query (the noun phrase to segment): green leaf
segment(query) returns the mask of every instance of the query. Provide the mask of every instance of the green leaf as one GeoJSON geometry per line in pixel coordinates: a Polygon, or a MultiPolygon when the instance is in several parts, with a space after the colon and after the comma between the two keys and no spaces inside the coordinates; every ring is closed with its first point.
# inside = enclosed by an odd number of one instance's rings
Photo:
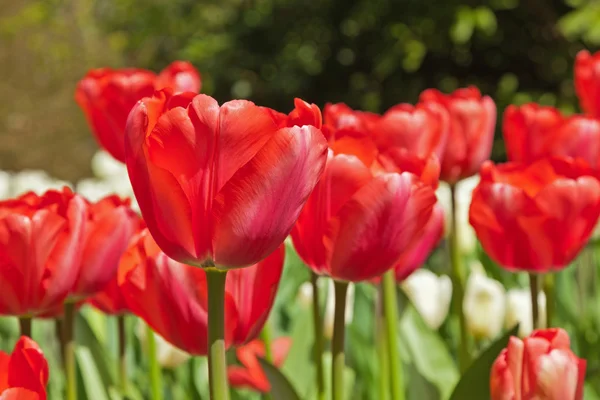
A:
{"type": "Polygon", "coordinates": [[[518,323],[515,327],[489,346],[480,356],[477,360],[474,361],[464,374],[462,378],[456,386],[449,400],[457,400],[472,399],[485,400],[490,399],[490,373],[493,363],[500,353],[508,344],[510,337],[516,335],[518,331],[518,323]]]}
{"type": "Polygon", "coordinates": [[[301,399],[290,382],[278,368],[263,359],[259,358],[259,361],[271,385],[271,395],[274,400],[299,400],[301,399]]]}
{"type": "MultiPolygon", "coordinates": [[[[447,399],[459,378],[459,374],[454,361],[446,345],[438,333],[429,328],[418,313],[413,306],[407,306],[401,317],[399,333],[403,352],[408,352],[408,354],[400,354],[400,357],[405,361],[408,355],[418,373],[431,383],[437,387],[442,398],[447,399]]],[[[406,383],[410,385],[411,381],[406,383]]]]}
{"type": "Polygon", "coordinates": [[[100,400],[108,400],[106,389],[106,385],[104,384],[94,361],[94,357],[89,349],[84,347],[78,347],[75,351],[78,366],[83,384],[83,390],[85,394],[82,398],[100,400]]]}
{"type": "Polygon", "coordinates": [[[584,394],[583,398],[587,400],[600,400],[600,397],[591,384],[587,383],[584,386],[584,394]]]}

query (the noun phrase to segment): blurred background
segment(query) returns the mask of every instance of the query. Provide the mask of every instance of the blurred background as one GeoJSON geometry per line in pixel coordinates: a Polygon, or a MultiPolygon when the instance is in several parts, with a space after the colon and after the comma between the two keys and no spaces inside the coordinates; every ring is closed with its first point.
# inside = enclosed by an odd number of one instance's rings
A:
{"type": "MultiPolygon", "coordinates": [[[[287,113],[295,96],[322,105],[326,102],[344,102],[356,108],[380,112],[399,102],[414,102],[422,90],[431,86],[447,91],[472,83],[496,100],[500,113],[507,104],[533,101],[556,106],[567,112],[577,110],[571,74],[575,53],[584,48],[595,49],[600,42],[600,2],[593,0],[428,0],[102,0],[5,0],[0,10],[0,169],[42,168],[57,178],[73,181],[91,174],[89,161],[97,146],[73,97],[76,82],[91,68],[134,66],[158,71],[175,59],[188,59],[202,72],[203,92],[214,96],[221,102],[242,97],[287,113]]],[[[503,146],[496,142],[494,159],[503,159],[503,146]]]]}

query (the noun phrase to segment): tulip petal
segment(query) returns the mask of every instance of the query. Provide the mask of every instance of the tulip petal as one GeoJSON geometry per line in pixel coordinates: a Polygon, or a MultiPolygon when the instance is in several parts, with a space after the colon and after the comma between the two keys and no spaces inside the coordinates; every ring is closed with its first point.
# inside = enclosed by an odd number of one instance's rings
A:
{"type": "Polygon", "coordinates": [[[276,249],[290,232],[303,207],[306,200],[315,186],[325,166],[327,146],[321,132],[313,127],[305,126],[280,129],[264,147],[245,165],[236,172],[215,198],[213,212],[215,224],[213,244],[216,264],[225,268],[244,266],[258,262],[276,249]]]}
{"type": "Polygon", "coordinates": [[[0,392],[0,400],[42,400],[45,399],[37,393],[26,389],[20,388],[11,388],[4,391],[0,392]]]}

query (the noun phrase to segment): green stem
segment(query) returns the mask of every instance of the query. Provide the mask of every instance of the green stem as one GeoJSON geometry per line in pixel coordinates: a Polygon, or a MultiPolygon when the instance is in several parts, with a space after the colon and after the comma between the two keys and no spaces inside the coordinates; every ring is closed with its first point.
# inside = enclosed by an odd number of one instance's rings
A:
{"type": "Polygon", "coordinates": [[[537,274],[533,273],[529,273],[530,283],[530,296],[532,308],[532,323],[533,329],[539,329],[539,307],[538,302],[539,286],[539,282],[537,274]]]}
{"type": "Polygon", "coordinates": [[[462,257],[459,246],[458,239],[456,199],[456,190],[454,184],[451,187],[451,228],[449,237],[449,241],[451,264],[451,279],[453,284],[452,301],[454,312],[459,318],[460,341],[459,346],[459,363],[460,371],[464,372],[471,362],[471,357],[469,349],[466,321],[463,309],[465,277],[465,270],[462,257]]]}
{"type": "Polygon", "coordinates": [[[65,367],[66,383],[66,400],[77,400],[76,362],[75,357],[75,344],[74,329],[76,313],[75,303],[69,302],[65,302],[64,306],[63,339],[64,343],[63,350],[64,351],[63,358],[65,367]]]}
{"type": "Polygon", "coordinates": [[[388,356],[387,339],[383,314],[383,285],[379,285],[375,314],[376,316],[376,343],[380,365],[379,372],[379,400],[389,400],[390,381],[388,356]]]}
{"type": "Polygon", "coordinates": [[[311,271],[311,282],[313,297],[312,301],[314,340],[314,356],[316,367],[316,376],[317,398],[319,400],[325,400],[326,398],[324,378],[324,370],[322,354],[324,346],[323,323],[320,311],[319,290],[317,283],[318,279],[318,275],[311,271]]]}
{"type": "Polygon", "coordinates": [[[32,318],[30,317],[20,317],[19,319],[20,333],[21,336],[26,336],[31,338],[32,326],[32,318]]]}
{"type": "Polygon", "coordinates": [[[345,324],[346,294],[347,294],[348,282],[334,281],[335,295],[335,303],[334,326],[332,344],[332,400],[344,400],[344,379],[345,361],[344,346],[345,324]]]}
{"type": "Polygon", "coordinates": [[[405,396],[404,389],[402,366],[398,356],[399,353],[397,341],[397,334],[398,312],[396,287],[395,282],[394,271],[390,270],[383,275],[382,282],[383,301],[384,321],[386,330],[387,346],[389,357],[389,365],[392,400],[404,400],[405,396]]]}
{"type": "Polygon", "coordinates": [[[206,272],[208,291],[208,350],[210,391],[212,400],[229,400],[229,391],[226,367],[224,332],[224,308],[226,272],[215,269],[207,268],[206,272]]]}
{"type": "Polygon", "coordinates": [[[548,273],[544,278],[544,291],[546,299],[546,327],[552,327],[555,322],[554,318],[556,306],[555,285],[555,273],[548,273]]]}
{"type": "Polygon", "coordinates": [[[162,400],[162,377],[161,368],[158,361],[157,354],[157,347],[154,332],[151,327],[147,325],[146,328],[147,349],[150,379],[151,398],[154,400],[162,400]]]}
{"type": "Polygon", "coordinates": [[[126,347],[126,334],[125,315],[117,315],[118,339],[118,360],[119,382],[122,392],[126,394],[127,388],[127,370],[126,347]]]}
{"type": "Polygon", "coordinates": [[[59,344],[60,354],[59,356],[61,368],[65,369],[64,358],[65,351],[64,330],[64,323],[62,317],[57,317],[55,320],[55,333],[57,340],[59,344]]]}

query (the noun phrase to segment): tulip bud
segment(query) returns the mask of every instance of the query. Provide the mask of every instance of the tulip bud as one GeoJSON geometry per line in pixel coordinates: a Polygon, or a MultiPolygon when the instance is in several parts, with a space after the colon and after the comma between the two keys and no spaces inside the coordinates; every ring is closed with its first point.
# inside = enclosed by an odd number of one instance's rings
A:
{"type": "Polygon", "coordinates": [[[297,296],[297,300],[302,307],[309,308],[313,301],[313,288],[311,282],[304,282],[299,288],[297,296]]]}
{"type": "MultiPolygon", "coordinates": [[[[335,309],[335,290],[333,280],[329,279],[324,317],[323,332],[325,338],[330,339],[333,337],[335,309]]],[[[350,324],[353,320],[354,302],[354,285],[350,282],[348,285],[346,297],[345,322],[346,326],[350,324]]]]}
{"type": "MultiPolygon", "coordinates": [[[[159,335],[153,332],[154,338],[156,345],[156,357],[161,367],[169,369],[175,368],[189,360],[191,358],[190,354],[183,351],[172,345],[159,335]]],[[[147,342],[147,332],[145,324],[140,319],[137,328],[137,334],[144,349],[146,348],[147,342]]]]}
{"type": "Polygon", "coordinates": [[[505,290],[501,283],[493,279],[488,278],[482,268],[480,270],[474,267],[467,281],[463,306],[467,327],[470,333],[477,339],[493,339],[500,333],[503,326],[506,306],[505,299],[505,290]]]}
{"type": "Polygon", "coordinates": [[[401,287],[428,326],[435,330],[439,328],[444,321],[448,313],[452,295],[452,283],[449,277],[445,275],[439,276],[426,269],[418,269],[402,282],[401,287]]]}
{"type": "MultiPolygon", "coordinates": [[[[505,320],[505,327],[510,329],[519,323],[519,328],[518,335],[522,338],[530,335],[533,330],[532,321],[532,312],[530,291],[527,289],[510,289],[507,294],[507,310],[505,320]]],[[[544,293],[540,292],[538,295],[539,326],[546,326],[546,298],[544,293]]]]}

